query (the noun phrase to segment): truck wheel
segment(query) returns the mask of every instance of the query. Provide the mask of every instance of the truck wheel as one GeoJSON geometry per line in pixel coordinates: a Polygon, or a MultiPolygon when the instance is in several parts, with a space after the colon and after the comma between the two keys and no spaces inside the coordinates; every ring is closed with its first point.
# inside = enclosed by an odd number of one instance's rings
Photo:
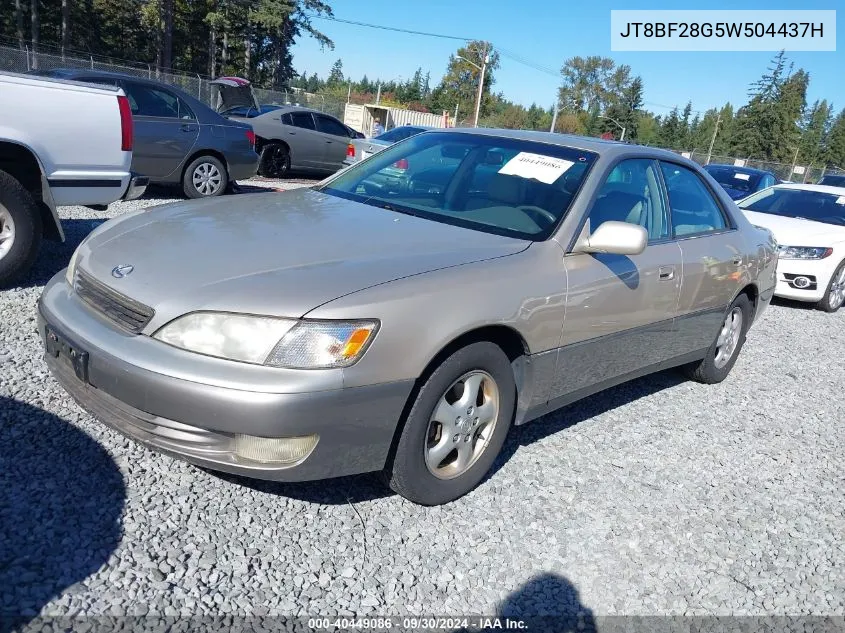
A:
{"type": "Polygon", "coordinates": [[[183,188],[185,195],[189,198],[198,198],[213,197],[221,195],[226,191],[228,184],[228,172],[222,162],[213,156],[205,155],[197,158],[186,168],[183,178],[183,188]]]}
{"type": "Polygon", "coordinates": [[[37,204],[29,192],[14,178],[6,172],[0,171],[0,287],[8,286],[31,267],[37,255],[42,237],[42,220],[37,204]]]}
{"type": "Polygon", "coordinates": [[[260,176],[273,178],[281,178],[286,177],[290,170],[291,160],[289,149],[284,145],[279,143],[271,143],[264,146],[262,150],[259,164],[258,173],[260,176]]]}

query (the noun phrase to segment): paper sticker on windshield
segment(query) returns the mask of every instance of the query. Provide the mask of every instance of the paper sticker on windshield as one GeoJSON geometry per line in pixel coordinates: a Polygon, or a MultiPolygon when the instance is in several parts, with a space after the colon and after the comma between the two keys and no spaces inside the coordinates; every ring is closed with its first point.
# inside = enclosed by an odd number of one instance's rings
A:
{"type": "Polygon", "coordinates": [[[520,152],[499,170],[498,174],[518,176],[524,178],[533,178],[547,184],[552,184],[575,163],[574,162],[533,153],[525,152],[520,152]]]}
{"type": "Polygon", "coordinates": [[[740,180],[747,181],[751,178],[749,174],[739,173],[735,173],[734,177],[740,180]]]}
{"type": "Polygon", "coordinates": [[[845,205],[845,196],[839,196],[836,201],[836,204],[843,205],[845,205]]]}

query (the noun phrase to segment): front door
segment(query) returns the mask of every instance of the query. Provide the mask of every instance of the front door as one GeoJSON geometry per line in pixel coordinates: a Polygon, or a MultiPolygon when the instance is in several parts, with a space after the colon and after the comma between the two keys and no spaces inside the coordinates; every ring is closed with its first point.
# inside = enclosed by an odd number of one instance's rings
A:
{"type": "Polygon", "coordinates": [[[642,254],[629,256],[603,254],[569,253],[564,258],[568,285],[564,323],[552,398],[560,397],[616,379],[667,360],[675,354],[674,320],[682,284],[682,254],[678,243],[672,239],[668,207],[661,185],[657,162],[649,159],[632,159],[621,162],[611,171],[590,210],[584,231],[591,233],[605,221],[623,221],[643,226],[649,234],[649,242],[642,254]]]}
{"type": "Polygon", "coordinates": [[[126,81],[123,86],[128,96],[133,117],[134,131],[133,170],[152,179],[165,179],[181,168],[199,136],[199,125],[193,112],[178,96],[164,89],[130,81],[126,81]]]}

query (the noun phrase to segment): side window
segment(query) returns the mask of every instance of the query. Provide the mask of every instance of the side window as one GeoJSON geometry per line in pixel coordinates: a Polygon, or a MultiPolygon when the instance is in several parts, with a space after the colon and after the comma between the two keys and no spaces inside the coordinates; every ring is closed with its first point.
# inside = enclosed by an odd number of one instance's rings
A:
{"type": "Polygon", "coordinates": [[[185,120],[196,120],[196,117],[194,113],[185,101],[181,99],[177,99],[178,105],[179,118],[185,120]]]}
{"type": "Polygon", "coordinates": [[[339,122],[329,117],[321,115],[316,115],[317,123],[317,129],[321,132],[341,137],[348,138],[349,134],[345,126],[339,122]]]}
{"type": "Polygon", "coordinates": [[[639,225],[644,227],[648,233],[649,241],[656,241],[668,238],[670,234],[670,225],[667,206],[662,193],[655,161],[648,159],[629,159],[621,162],[614,168],[599,191],[598,195],[589,215],[591,234],[603,223],[609,221],[620,221],[639,225]]]}
{"type": "Polygon", "coordinates": [[[282,115],[281,120],[282,124],[287,125],[291,125],[292,127],[293,123],[292,118],[290,113],[286,113],[282,115]]]}
{"type": "Polygon", "coordinates": [[[290,114],[293,125],[300,128],[314,130],[315,128],[314,122],[312,116],[309,112],[294,112],[290,114]]]}
{"type": "Polygon", "coordinates": [[[675,164],[660,162],[669,199],[675,236],[682,236],[723,230],[728,226],[724,215],[713,195],[698,175],[688,168],[675,164]]]}
{"type": "Polygon", "coordinates": [[[138,116],[144,116],[164,118],[179,118],[179,98],[165,91],[139,84],[127,82],[125,88],[129,97],[132,113],[138,116]]]}
{"type": "Polygon", "coordinates": [[[761,188],[767,188],[773,186],[775,183],[775,178],[771,175],[766,175],[764,179],[763,187],[761,188]]]}

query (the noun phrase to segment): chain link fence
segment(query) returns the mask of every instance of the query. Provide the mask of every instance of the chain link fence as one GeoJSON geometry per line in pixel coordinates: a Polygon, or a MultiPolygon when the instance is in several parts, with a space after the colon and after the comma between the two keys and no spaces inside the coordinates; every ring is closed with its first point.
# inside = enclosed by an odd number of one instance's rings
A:
{"type": "MultiPolygon", "coordinates": [[[[197,74],[159,72],[153,65],[137,64],[117,64],[110,61],[104,61],[93,56],[83,57],[77,53],[64,55],[40,51],[36,53],[27,48],[22,49],[8,46],[0,46],[0,70],[19,73],[51,70],[59,68],[89,69],[121,73],[160,81],[179,88],[212,107],[214,94],[211,85],[211,78],[197,74]]],[[[282,91],[254,88],[256,99],[260,105],[297,105],[312,108],[343,119],[345,101],[320,95],[296,90],[290,91],[282,91]]]]}

